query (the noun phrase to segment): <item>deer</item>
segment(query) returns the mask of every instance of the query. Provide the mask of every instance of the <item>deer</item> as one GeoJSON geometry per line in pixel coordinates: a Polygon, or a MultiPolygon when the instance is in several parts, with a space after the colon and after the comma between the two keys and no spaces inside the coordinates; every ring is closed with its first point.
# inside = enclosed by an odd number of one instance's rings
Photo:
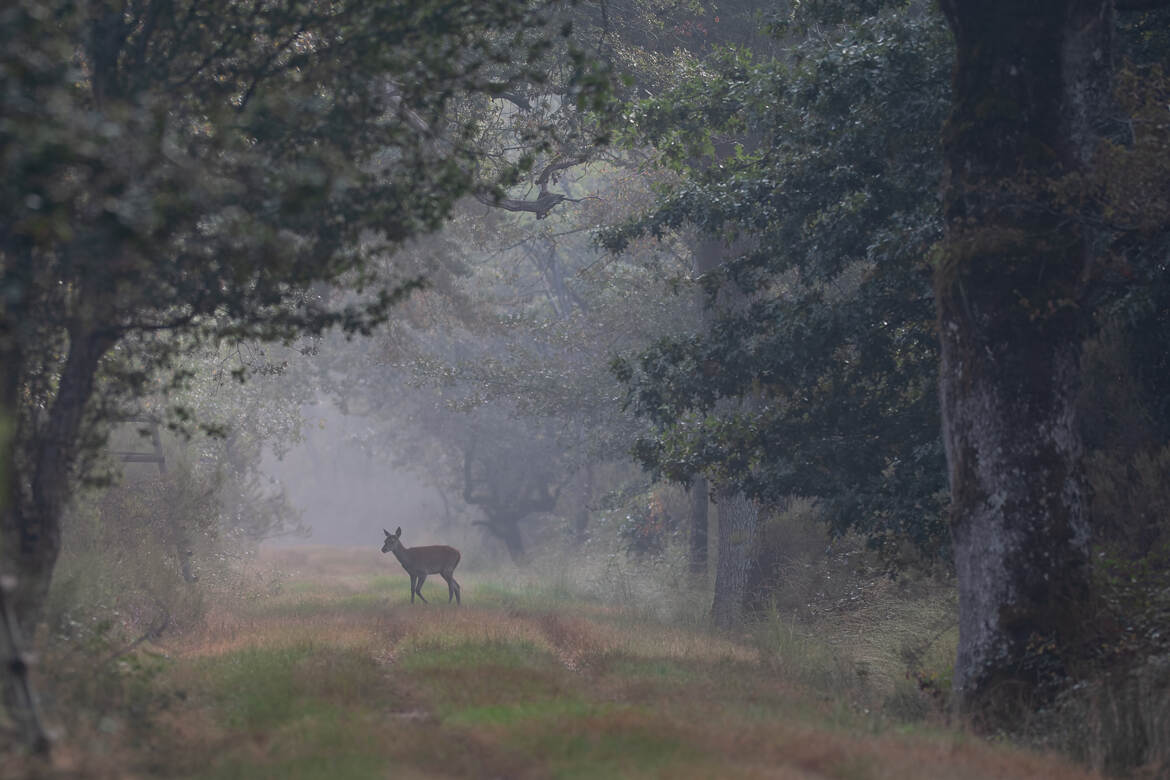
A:
{"type": "Polygon", "coordinates": [[[429,603],[421,593],[421,588],[428,574],[440,574],[447,582],[449,589],[449,603],[454,599],[457,605],[461,604],[461,587],[452,574],[461,559],[461,553],[453,547],[441,545],[406,548],[401,541],[402,530],[399,526],[394,534],[384,529],[385,537],[382,553],[392,552],[409,575],[411,582],[411,601],[413,605],[415,594],[425,603],[429,603]]]}

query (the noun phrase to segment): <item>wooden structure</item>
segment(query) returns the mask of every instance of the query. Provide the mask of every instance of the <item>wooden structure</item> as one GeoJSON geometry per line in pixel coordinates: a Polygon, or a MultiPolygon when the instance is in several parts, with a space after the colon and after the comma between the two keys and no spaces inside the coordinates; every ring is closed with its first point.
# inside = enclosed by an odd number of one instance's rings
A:
{"type": "MultiPolygon", "coordinates": [[[[165,477],[167,473],[166,460],[162,447],[159,429],[160,420],[151,414],[121,417],[120,422],[131,423],[143,423],[149,426],[152,448],[151,452],[133,451],[110,451],[111,455],[127,463],[156,463],[161,477],[165,477]]],[[[198,576],[193,571],[191,566],[193,553],[185,529],[175,523],[169,526],[168,531],[175,549],[182,576],[186,582],[191,583],[198,581],[198,576]]]]}

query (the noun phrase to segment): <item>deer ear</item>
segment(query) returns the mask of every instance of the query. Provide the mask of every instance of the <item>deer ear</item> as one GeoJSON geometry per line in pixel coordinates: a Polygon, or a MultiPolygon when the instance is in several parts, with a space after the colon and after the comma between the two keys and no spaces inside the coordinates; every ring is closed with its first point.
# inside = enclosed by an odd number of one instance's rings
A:
{"type": "Polygon", "coordinates": [[[397,527],[395,535],[396,537],[400,537],[402,532],[402,531],[401,527],[397,527]]]}
{"type": "Polygon", "coordinates": [[[387,538],[392,536],[388,530],[384,529],[384,532],[387,538]]]}

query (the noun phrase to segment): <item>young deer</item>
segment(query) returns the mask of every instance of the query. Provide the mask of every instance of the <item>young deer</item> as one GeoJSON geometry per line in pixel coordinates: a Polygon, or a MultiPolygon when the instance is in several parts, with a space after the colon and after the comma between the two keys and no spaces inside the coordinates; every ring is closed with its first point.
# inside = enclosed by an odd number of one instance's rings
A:
{"type": "Polygon", "coordinates": [[[459,583],[453,578],[453,572],[462,557],[459,551],[449,546],[423,546],[411,548],[404,547],[400,539],[402,530],[400,526],[394,535],[384,529],[386,538],[381,553],[393,552],[410,577],[411,583],[411,604],[416,594],[425,603],[429,603],[422,595],[421,588],[428,574],[440,574],[447,582],[449,589],[449,604],[453,597],[457,604],[461,604],[461,589],[459,583]]]}

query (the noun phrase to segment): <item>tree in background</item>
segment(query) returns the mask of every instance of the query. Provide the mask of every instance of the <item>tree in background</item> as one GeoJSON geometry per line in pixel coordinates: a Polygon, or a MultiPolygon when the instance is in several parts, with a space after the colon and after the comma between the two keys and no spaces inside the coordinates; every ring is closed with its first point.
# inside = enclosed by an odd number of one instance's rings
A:
{"type": "Polygon", "coordinates": [[[530,558],[531,542],[552,540],[553,516],[565,519],[575,544],[588,540],[590,512],[598,508],[601,494],[626,488],[611,479],[611,472],[624,474],[617,482],[646,481],[627,464],[629,448],[641,424],[621,411],[619,389],[607,366],[612,352],[677,328],[689,302],[669,293],[664,277],[674,277],[682,267],[675,246],[646,242],[627,258],[613,259],[590,242],[593,225],[615,221],[633,205],[649,203],[648,179],[625,161],[600,160],[566,172],[558,187],[579,203],[554,210],[544,218],[497,209],[469,199],[459,206],[458,216],[440,233],[414,245],[408,254],[434,255],[428,266],[445,269],[401,306],[395,319],[369,341],[323,345],[319,358],[324,374],[347,377],[334,385],[324,376],[323,385],[339,404],[368,422],[370,447],[423,478],[452,502],[475,506],[479,525],[518,561],[530,558]],[[604,467],[613,462],[626,464],[616,471],[604,467]]]}
{"type": "MultiPolygon", "coordinates": [[[[844,11],[836,6],[802,6],[777,25],[787,49],[775,59],[736,49],[707,58],[679,88],[644,104],[636,116],[639,131],[682,176],[680,184],[651,212],[606,237],[607,245],[619,250],[630,235],[667,235],[694,226],[717,242],[733,245],[741,236],[740,250],[693,284],[715,302],[723,285],[736,284],[750,297],[746,307],[713,309],[703,329],[662,340],[641,354],[615,363],[635,408],[656,426],[637,446],[638,459],[666,477],[683,481],[703,472],[716,484],[739,489],[768,507],[783,506],[790,495],[814,497],[836,534],[859,530],[896,560],[908,539],[929,556],[945,554],[948,539],[943,518],[944,474],[934,391],[936,363],[929,284],[923,260],[939,229],[934,179],[939,174],[937,136],[945,105],[948,46],[940,17],[896,2],[844,11]],[[740,406],[723,401],[754,396],[757,403],[740,406]]],[[[735,610],[767,600],[745,584],[735,610]]]]}

